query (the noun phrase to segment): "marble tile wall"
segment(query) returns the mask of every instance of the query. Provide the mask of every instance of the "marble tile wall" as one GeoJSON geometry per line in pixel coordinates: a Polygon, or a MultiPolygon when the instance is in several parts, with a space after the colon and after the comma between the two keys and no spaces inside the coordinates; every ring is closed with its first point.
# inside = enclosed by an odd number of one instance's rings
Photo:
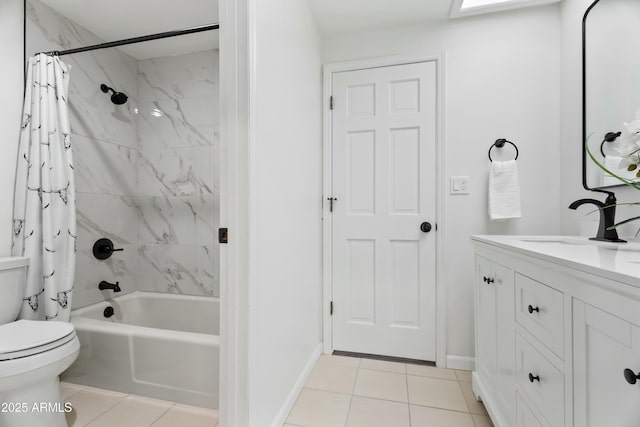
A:
{"type": "MultiPolygon", "coordinates": [[[[124,293],[140,290],[219,296],[217,229],[219,220],[218,91],[218,52],[213,50],[151,60],[137,61],[115,48],[64,56],[62,60],[70,66],[70,115],[76,172],[78,221],[78,257],[73,306],[80,307],[104,300],[111,295],[110,291],[98,291],[97,284],[102,280],[119,281],[124,293]],[[100,237],[108,237],[125,250],[104,261],[95,260],[91,252],[92,244],[100,237]],[[99,88],[102,82],[130,96],[126,104],[117,107],[99,88]]],[[[104,41],[37,0],[28,0],[27,5],[27,56],[43,51],[69,49],[104,41]]]]}
{"type": "Polygon", "coordinates": [[[218,114],[217,109],[218,89],[218,52],[212,50],[176,56],[140,61],[138,65],[138,89],[139,103],[138,126],[139,157],[138,198],[140,217],[138,234],[139,242],[139,270],[138,285],[141,290],[215,296],[219,295],[218,263],[219,249],[216,238],[219,218],[218,114]]]}
{"type": "MultiPolygon", "coordinates": [[[[137,103],[137,61],[116,49],[107,49],[61,57],[70,68],[69,104],[77,188],[78,248],[76,278],[72,303],[74,307],[80,307],[110,298],[112,291],[98,291],[98,283],[102,280],[113,282],[119,281],[123,294],[137,289],[138,259],[137,221],[138,211],[136,203],[138,174],[137,169],[139,154],[135,110],[137,103]],[[126,249],[105,261],[96,260],[92,254],[93,243],[102,236],[112,239],[115,245],[126,249]],[[120,106],[114,105],[107,94],[100,92],[101,82],[129,95],[129,102],[120,106]]],[[[37,0],[28,0],[27,5],[27,56],[43,51],[68,49],[104,42],[99,38],[37,0]]]]}

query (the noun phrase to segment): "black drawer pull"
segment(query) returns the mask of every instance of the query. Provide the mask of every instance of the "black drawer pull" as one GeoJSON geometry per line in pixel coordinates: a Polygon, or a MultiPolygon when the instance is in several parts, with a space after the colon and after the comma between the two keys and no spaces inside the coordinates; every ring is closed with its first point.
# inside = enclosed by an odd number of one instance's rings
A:
{"type": "Polygon", "coordinates": [[[494,279],[489,277],[483,276],[483,281],[488,284],[494,283],[494,279]]]}
{"type": "Polygon", "coordinates": [[[636,384],[637,380],[640,379],[640,374],[635,374],[635,372],[630,369],[626,369],[623,371],[625,379],[629,384],[636,384]]]}
{"type": "Polygon", "coordinates": [[[528,311],[531,315],[534,311],[539,313],[539,307],[535,307],[535,309],[532,305],[528,305],[528,311]]]}
{"type": "Polygon", "coordinates": [[[535,381],[536,381],[540,382],[540,378],[539,376],[535,376],[531,373],[529,373],[528,376],[530,382],[533,383],[535,381]]]}

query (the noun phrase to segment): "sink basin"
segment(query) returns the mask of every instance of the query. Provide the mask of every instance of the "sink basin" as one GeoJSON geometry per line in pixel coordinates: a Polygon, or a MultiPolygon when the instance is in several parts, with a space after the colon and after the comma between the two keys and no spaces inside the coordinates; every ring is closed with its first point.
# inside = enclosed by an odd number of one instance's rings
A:
{"type": "Polygon", "coordinates": [[[572,245],[593,245],[597,243],[589,240],[582,240],[573,238],[553,237],[542,237],[530,237],[519,239],[520,241],[528,243],[542,243],[549,244],[572,245]]]}

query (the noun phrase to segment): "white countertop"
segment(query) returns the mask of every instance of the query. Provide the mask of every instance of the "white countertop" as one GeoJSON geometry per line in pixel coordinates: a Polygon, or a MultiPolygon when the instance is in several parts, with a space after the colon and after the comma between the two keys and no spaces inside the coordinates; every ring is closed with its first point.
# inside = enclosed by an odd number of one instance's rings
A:
{"type": "Polygon", "coordinates": [[[623,243],[613,243],[592,241],[585,237],[569,236],[531,236],[473,235],[471,240],[484,243],[554,263],[628,284],[640,288],[640,243],[635,242],[623,243]]]}

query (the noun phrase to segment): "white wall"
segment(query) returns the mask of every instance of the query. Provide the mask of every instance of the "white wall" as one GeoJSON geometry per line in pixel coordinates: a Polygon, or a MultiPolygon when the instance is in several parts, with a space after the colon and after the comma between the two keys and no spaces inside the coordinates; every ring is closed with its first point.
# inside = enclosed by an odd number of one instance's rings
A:
{"type": "MultiPolygon", "coordinates": [[[[443,23],[340,35],[325,39],[322,58],[325,63],[388,55],[422,56],[445,52],[445,137],[442,143],[446,153],[446,176],[466,175],[470,177],[470,196],[448,196],[449,182],[440,183],[440,190],[445,192],[446,216],[439,220],[446,236],[444,259],[444,277],[438,278],[447,293],[447,353],[451,362],[468,361],[474,356],[473,252],[469,234],[551,234],[560,232],[560,222],[557,212],[561,209],[559,183],[560,103],[560,25],[559,6],[554,5],[449,21],[443,23]],[[487,215],[487,151],[491,143],[501,136],[515,142],[520,150],[519,164],[522,192],[523,219],[504,223],[490,222],[487,215]]],[[[509,156],[511,152],[504,149],[504,155],[509,156]]],[[[498,150],[494,150],[495,158],[499,156],[498,150]]]]}
{"type": "MultiPolygon", "coordinates": [[[[562,233],[569,234],[589,233],[592,237],[597,229],[598,213],[585,214],[592,211],[592,207],[586,206],[573,211],[566,208],[572,201],[586,197],[604,200],[605,195],[584,190],[582,186],[582,159],[581,155],[582,133],[582,62],[582,38],[581,28],[583,15],[592,0],[565,0],[561,5],[562,39],[562,72],[561,97],[562,103],[561,138],[562,142],[560,155],[562,159],[561,178],[561,209],[562,233]]],[[[624,187],[614,188],[619,203],[640,201],[640,192],[624,187]]],[[[640,215],[640,209],[632,209],[628,207],[619,207],[615,216],[620,220],[633,216],[640,215]]],[[[633,238],[639,226],[630,224],[617,230],[622,238],[633,238]]],[[[633,117],[620,118],[620,122],[627,121],[633,117]]]]}
{"type": "Polygon", "coordinates": [[[282,405],[293,403],[291,393],[308,363],[318,354],[321,337],[320,314],[322,273],[321,268],[321,158],[321,56],[320,39],[306,1],[294,0],[274,0],[269,2],[255,1],[255,31],[253,39],[252,117],[254,133],[250,143],[250,202],[249,397],[250,425],[260,427],[271,425],[277,419],[281,424],[288,411],[282,405]]]}
{"type": "Polygon", "coordinates": [[[0,256],[9,256],[11,248],[11,239],[13,196],[15,177],[15,171],[23,96],[23,81],[24,77],[23,54],[23,5],[22,0],[2,0],[0,4],[0,40],[3,40],[2,47],[3,65],[0,69],[0,93],[2,93],[2,102],[0,102],[0,148],[2,152],[0,159],[0,212],[0,256]]]}

